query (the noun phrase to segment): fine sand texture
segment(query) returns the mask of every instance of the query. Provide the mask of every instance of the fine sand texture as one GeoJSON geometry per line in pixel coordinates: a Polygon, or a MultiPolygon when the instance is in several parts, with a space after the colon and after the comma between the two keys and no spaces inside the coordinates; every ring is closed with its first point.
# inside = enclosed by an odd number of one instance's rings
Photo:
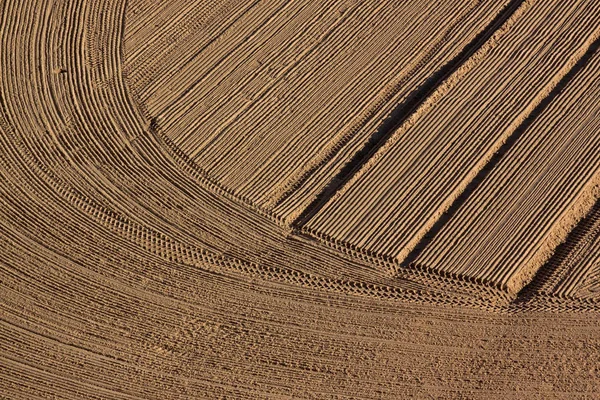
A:
{"type": "Polygon", "coordinates": [[[440,2],[406,1],[340,1],[296,2],[284,1],[226,2],[216,5],[203,1],[193,1],[183,9],[180,0],[159,3],[135,0],[131,11],[133,23],[126,26],[124,66],[133,93],[157,123],[159,129],[215,182],[251,203],[271,211],[281,219],[293,219],[375,132],[375,125],[393,106],[404,101],[443,68],[457,59],[493,21],[505,2],[494,0],[456,3],[450,0],[440,2]],[[157,28],[147,26],[148,19],[158,22],[167,19],[157,28]]]}
{"type": "Polygon", "coordinates": [[[1,0],[0,11],[0,399],[598,399],[600,391],[600,3],[590,0],[368,1],[200,0],[1,0]]]}

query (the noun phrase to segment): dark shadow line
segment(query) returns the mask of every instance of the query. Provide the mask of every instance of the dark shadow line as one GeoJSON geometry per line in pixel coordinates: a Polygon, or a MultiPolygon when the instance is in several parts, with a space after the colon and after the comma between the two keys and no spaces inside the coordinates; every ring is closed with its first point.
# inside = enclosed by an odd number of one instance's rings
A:
{"type": "Polygon", "coordinates": [[[536,107],[499,149],[485,166],[467,186],[465,189],[449,208],[432,227],[411,253],[410,252],[403,264],[407,265],[413,263],[417,258],[421,252],[439,232],[443,227],[456,213],[496,166],[507,152],[519,139],[535,120],[552,102],[563,90],[577,74],[589,61],[600,46],[600,38],[591,45],[583,56],[536,107]]]}
{"type": "Polygon", "coordinates": [[[442,85],[447,78],[455,72],[492,37],[492,36],[514,13],[525,0],[512,0],[491,22],[488,26],[481,31],[461,52],[437,71],[420,86],[410,93],[406,100],[396,106],[365,144],[324,188],[296,219],[290,224],[297,228],[301,227],[323,207],[330,197],[349,181],[387,141],[397,128],[403,124],[427,99],[432,93],[442,85]]]}

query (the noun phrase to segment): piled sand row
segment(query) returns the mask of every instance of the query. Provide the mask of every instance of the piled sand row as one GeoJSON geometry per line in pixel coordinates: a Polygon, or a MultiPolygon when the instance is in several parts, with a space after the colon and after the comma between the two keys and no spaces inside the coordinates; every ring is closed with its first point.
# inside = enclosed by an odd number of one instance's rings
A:
{"type": "Polygon", "coordinates": [[[600,295],[600,203],[597,203],[590,214],[569,234],[568,240],[560,246],[555,255],[535,279],[532,289],[538,293],[548,296],[555,296],[573,301],[598,302],[600,295]]]}
{"type": "MultiPolygon", "coordinates": [[[[10,0],[2,4],[0,38],[0,397],[11,399],[166,399],[229,398],[237,399],[308,398],[511,398],[592,397],[600,391],[600,321],[595,313],[554,313],[561,301],[538,295],[538,303],[505,305],[489,302],[494,290],[413,269],[393,278],[381,273],[394,261],[345,248],[340,250],[286,228],[206,178],[205,173],[169,141],[128,91],[123,55],[127,2],[114,0],[10,0]]],[[[172,19],[198,12],[199,29],[214,32],[252,4],[161,2],[150,10],[132,0],[133,22],[141,43],[157,41],[152,26],[183,35],[172,19]]]]}
{"type": "MultiPolygon", "coordinates": [[[[380,119],[392,106],[406,99],[410,92],[452,59],[482,30],[504,5],[504,1],[465,2],[457,7],[456,2],[427,3],[419,2],[327,1],[323,2],[259,2],[241,11],[234,7],[223,18],[223,23],[210,25],[217,31],[201,29],[177,36],[173,42],[162,43],[161,36],[184,28],[161,28],[155,41],[147,43],[135,33],[127,34],[125,62],[130,87],[150,115],[156,117],[159,129],[217,182],[254,204],[273,210],[279,218],[296,216],[374,132],[373,126],[366,130],[362,127],[373,118],[380,119]],[[345,155],[326,166],[327,171],[289,203],[280,204],[340,151],[345,155]]],[[[168,23],[186,26],[194,23],[205,14],[188,13],[168,23]]]]}
{"type": "MultiPolygon", "coordinates": [[[[597,117],[600,108],[596,99],[600,94],[600,52],[597,52],[586,66],[521,135],[484,180],[468,197],[455,213],[419,254],[415,262],[443,271],[460,273],[503,288],[513,294],[517,293],[549,258],[579,220],[583,218],[600,197],[600,121],[597,117]]],[[[584,263],[580,268],[588,269],[592,265],[584,263]]]]}
{"type": "MultiPolygon", "coordinates": [[[[120,32],[123,5],[110,4],[111,15],[94,2],[76,19],[78,34],[69,33],[73,28],[61,22],[76,10],[67,4],[46,11],[41,3],[33,3],[37,8],[32,11],[26,8],[8,11],[48,16],[31,35],[37,39],[31,42],[20,40],[22,24],[8,25],[5,35],[6,43],[15,43],[2,54],[3,62],[25,72],[29,79],[25,81],[17,74],[6,74],[2,88],[6,112],[0,119],[2,130],[4,183],[7,194],[4,212],[9,221],[22,221],[18,227],[36,233],[36,226],[44,227],[38,238],[48,247],[63,249],[61,254],[72,256],[69,242],[82,246],[85,237],[89,242],[89,253],[96,243],[110,244],[115,257],[127,247],[140,254],[152,254],[168,261],[219,272],[248,272],[263,278],[350,293],[365,293],[370,296],[419,299],[423,296],[452,300],[457,296],[467,303],[466,295],[446,293],[441,283],[437,288],[406,279],[392,280],[375,273],[369,262],[358,257],[344,256],[318,243],[300,238],[290,240],[285,236],[289,233],[204,180],[173,153],[148,126],[126,95],[120,69],[120,32]],[[99,30],[78,21],[106,25],[105,29],[99,30]],[[42,60],[42,68],[36,68],[35,59],[42,60]],[[61,39],[49,40],[46,35],[57,35],[61,39]]],[[[26,17],[17,15],[13,20],[18,21],[26,17]]]]}
{"type": "Polygon", "coordinates": [[[523,12],[518,12],[501,28],[502,35],[493,37],[466,64],[475,64],[465,71],[460,70],[438,89],[442,93],[432,95],[432,102],[424,104],[369,161],[305,226],[308,231],[326,234],[350,245],[404,261],[486,166],[495,154],[561,82],[585,55],[600,33],[598,22],[600,9],[595,2],[582,1],[569,3],[531,2],[522,5],[523,12]]]}

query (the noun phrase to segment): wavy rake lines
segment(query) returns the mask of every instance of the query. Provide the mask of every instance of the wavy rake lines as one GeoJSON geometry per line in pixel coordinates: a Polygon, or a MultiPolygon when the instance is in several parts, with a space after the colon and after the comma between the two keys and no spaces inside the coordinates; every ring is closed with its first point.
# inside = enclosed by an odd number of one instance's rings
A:
{"type": "MultiPolygon", "coordinates": [[[[443,3],[449,12],[441,13],[439,7],[416,2],[402,5],[399,10],[385,3],[335,1],[305,6],[292,2],[278,8],[275,3],[266,10],[263,3],[243,16],[244,24],[236,22],[222,33],[218,42],[205,48],[169,84],[175,90],[171,93],[162,90],[164,83],[158,82],[154,89],[157,101],[171,101],[181,93],[184,97],[157,115],[158,128],[217,181],[256,204],[269,208],[288,195],[288,186],[305,173],[298,174],[314,156],[314,148],[327,156],[322,161],[336,153],[342,141],[354,136],[356,128],[376,116],[372,113],[385,113],[384,106],[393,101],[392,97],[407,97],[409,89],[424,83],[431,70],[439,69],[481,31],[502,6],[501,2],[486,2],[476,5],[466,3],[457,10],[452,2],[443,3]],[[411,24],[392,23],[400,12],[411,20],[411,24]],[[362,109],[369,109],[368,116],[349,113],[358,103],[362,109]],[[433,27],[442,25],[446,28],[432,37],[433,27]],[[414,47],[425,48],[425,53],[414,54],[414,47]],[[346,132],[332,138],[330,132],[346,132]],[[269,15],[266,21],[254,15],[269,15]],[[345,45],[348,54],[338,50],[345,45]],[[187,89],[181,83],[192,81],[187,89]],[[344,118],[331,118],[332,112],[344,118]],[[350,133],[343,126],[351,123],[350,133]],[[325,66],[322,59],[332,59],[325,66]],[[398,41],[399,36],[411,39],[398,41]]],[[[356,141],[356,147],[370,134],[365,132],[356,141]]],[[[162,106],[154,102],[151,107],[158,112],[162,106]]],[[[335,161],[343,164],[344,158],[335,161]]]]}
{"type": "Polygon", "coordinates": [[[427,104],[402,126],[382,148],[304,227],[309,232],[321,232],[354,246],[370,251],[395,257],[401,262],[405,260],[508,139],[512,137],[526,119],[585,55],[598,37],[599,31],[595,18],[600,11],[592,2],[569,4],[533,3],[521,6],[529,10],[522,19],[510,19],[501,30],[508,30],[501,38],[483,46],[490,54],[481,60],[477,53],[468,63],[474,62],[479,65],[465,73],[449,77],[450,82],[461,79],[437,104],[427,104]],[[531,31],[539,33],[532,39],[531,31]],[[397,177],[388,175],[393,170],[397,177]],[[515,54],[524,55],[515,60],[515,54]]]}
{"type": "MultiPolygon", "coordinates": [[[[113,183],[106,180],[106,176],[94,183],[97,177],[90,174],[94,169],[90,161],[96,157],[94,152],[110,152],[110,159],[108,153],[99,160],[114,162],[113,168],[124,168],[130,162],[131,150],[135,143],[145,143],[135,135],[143,134],[144,123],[137,120],[129,105],[119,78],[121,64],[107,52],[119,39],[118,29],[119,23],[115,17],[114,28],[117,34],[111,29],[97,31],[98,36],[88,36],[80,58],[69,58],[68,53],[58,65],[64,66],[65,72],[61,71],[52,76],[50,87],[56,88],[56,94],[64,90],[64,78],[70,79],[70,89],[78,93],[82,107],[67,97],[59,100],[67,104],[72,101],[70,107],[60,106],[73,111],[69,119],[76,121],[68,125],[79,130],[67,136],[61,136],[61,132],[68,133],[59,123],[50,127],[59,151],[58,157],[68,157],[72,170],[66,176],[85,194],[92,190],[96,201],[108,199],[113,207],[120,197],[132,196],[115,185],[112,192],[107,191],[106,185],[113,183]],[[85,91],[80,81],[96,90],[85,91]],[[124,110],[126,115],[112,114],[114,110],[124,110]],[[91,68],[89,76],[79,72],[91,68]],[[88,153],[82,153],[87,140],[88,153]],[[83,186],[83,181],[96,187],[83,186]],[[81,151],[74,151],[79,146],[81,151]],[[97,131],[96,126],[103,127],[97,131]]],[[[179,241],[174,241],[160,231],[147,231],[131,220],[107,220],[101,206],[75,191],[64,188],[55,177],[45,171],[42,165],[37,172],[51,186],[53,191],[87,214],[92,214],[99,224],[105,224],[110,230],[121,232],[122,236],[139,244],[153,253],[168,260],[186,260],[187,264],[193,265],[185,245],[178,245],[179,241]]],[[[276,278],[291,282],[315,281],[307,285],[352,293],[367,293],[376,297],[402,297],[401,291],[394,289],[378,288],[367,283],[312,279],[309,274],[286,269],[258,266],[266,271],[262,276],[268,277],[275,274],[276,278]],[[294,278],[298,274],[303,276],[299,279],[294,278]],[[385,294],[391,291],[392,295],[385,294]]],[[[103,9],[96,5],[87,10],[89,16],[74,20],[93,21],[101,14],[109,20],[102,20],[108,27],[113,24],[110,19],[122,12],[122,8],[111,8],[112,12],[101,13],[103,9]]],[[[123,208],[131,217],[142,221],[146,217],[140,211],[123,208]]],[[[79,40],[85,35],[92,35],[93,30],[88,27],[79,33],[67,36],[79,40]]],[[[21,137],[29,143],[30,148],[37,148],[31,135],[26,134],[21,137]]],[[[37,163],[32,161],[23,166],[22,170],[35,170],[37,163]]],[[[217,259],[207,260],[216,265],[236,263],[217,259]]],[[[20,125],[21,120],[13,118],[19,130],[27,132],[27,127],[20,125]]],[[[67,7],[63,11],[67,14],[72,14],[76,8],[67,7]]],[[[152,170],[141,170],[123,172],[142,174],[152,170]]],[[[76,41],[70,45],[78,51],[81,47],[76,41]]],[[[39,81],[37,88],[45,88],[47,82],[39,81]]],[[[438,302],[453,301],[450,295],[438,302]]],[[[154,219],[150,226],[160,226],[154,219]]],[[[14,108],[10,115],[19,116],[14,108]]],[[[33,103],[45,104],[45,99],[33,103]]],[[[247,272],[244,268],[234,267],[247,272]]],[[[61,30],[48,29],[54,32],[61,30]]]]}
{"type": "MultiPolygon", "coordinates": [[[[151,242],[155,242],[160,245],[160,244],[165,242],[165,238],[155,234],[155,240],[148,240],[147,232],[140,235],[140,229],[132,229],[132,224],[117,217],[113,218],[102,214],[102,209],[99,214],[97,210],[90,213],[98,218],[99,222],[103,225],[107,223],[109,227],[118,231],[125,231],[127,235],[131,235],[138,240],[142,240],[148,246],[151,242]]],[[[369,293],[369,286],[364,284],[363,282],[357,282],[355,283],[351,283],[351,292],[356,294],[369,293]]],[[[164,311],[160,315],[161,319],[157,321],[153,321],[154,325],[152,323],[148,323],[149,327],[148,329],[152,331],[157,329],[156,326],[162,326],[165,322],[165,314],[169,315],[173,312],[164,311]]],[[[60,371],[61,375],[57,378],[53,379],[59,379],[69,375],[73,375],[72,371],[62,365],[61,367],[54,370],[55,371],[60,371]],[[69,371],[68,373],[64,371],[69,371]]],[[[162,255],[163,250],[159,245],[158,247],[150,248],[153,252],[158,253],[162,256],[172,254],[167,251],[162,255]]],[[[105,290],[99,293],[93,292],[93,296],[97,296],[98,299],[103,299],[107,293],[114,294],[105,290]],[[104,292],[104,296],[100,294],[104,292]]],[[[68,288],[69,286],[67,282],[71,283],[71,281],[66,280],[63,276],[62,280],[57,278],[58,285],[64,284],[68,288]]],[[[91,206],[84,201],[85,205],[81,207],[85,209],[88,213],[91,206]]],[[[62,314],[61,315],[63,319],[60,325],[63,329],[66,324],[64,320],[66,315],[62,314]]],[[[40,264],[40,261],[27,260],[30,261],[30,266],[40,264]]],[[[392,298],[398,294],[395,290],[392,289],[389,291],[392,298]]],[[[61,193],[57,189],[56,191],[67,199],[70,199],[72,196],[61,193]]],[[[141,390],[139,387],[134,385],[128,386],[130,389],[141,390]]],[[[118,377],[126,376],[128,375],[122,372],[114,375],[118,377]]],[[[71,241],[65,241],[65,243],[79,243],[79,240],[76,239],[71,241]]],[[[119,381],[117,382],[113,381],[113,385],[122,385],[123,383],[119,381]]],[[[40,363],[45,364],[49,361],[43,358],[40,363]]],[[[64,266],[65,265],[59,265],[56,269],[60,271],[64,266]]],[[[86,288],[88,292],[92,292],[89,286],[85,285],[84,288],[86,288]]],[[[109,367],[105,365],[99,370],[104,371],[109,367]]],[[[20,264],[18,270],[23,271],[26,270],[20,264]]],[[[452,304],[459,304],[460,302],[452,299],[452,304]]],[[[84,305],[89,312],[90,305],[84,303],[84,305]]],[[[43,352],[33,351],[33,354],[44,354],[43,352]]],[[[102,326],[102,331],[105,335],[107,330],[102,326]]],[[[144,318],[149,318],[154,314],[150,313],[144,318]]],[[[26,336],[21,332],[17,334],[21,337],[26,336]]],[[[48,276],[44,274],[45,281],[48,281],[48,276]]],[[[288,277],[292,276],[295,274],[286,273],[288,277]]],[[[46,261],[41,261],[45,266],[48,262],[46,261]]],[[[72,266],[69,266],[68,271],[72,271],[72,266]]],[[[152,373],[152,369],[146,372],[149,374],[152,373]]],[[[47,290],[40,289],[43,294],[47,290]]],[[[88,347],[90,345],[89,341],[85,343],[88,347]]],[[[148,356],[141,354],[136,357],[148,356]]],[[[64,356],[64,350],[59,353],[64,356]]],[[[98,317],[98,314],[94,314],[95,317],[98,317]]],[[[51,243],[46,239],[46,243],[51,243]]],[[[134,309],[140,305],[135,306],[134,304],[134,309]]],[[[103,352],[107,351],[104,347],[103,352]]],[[[61,275],[67,275],[63,272],[61,275]]],[[[56,225],[60,225],[59,221],[56,225]]],[[[300,277],[300,281],[302,281],[302,277],[300,277]]],[[[69,293],[73,296],[73,292],[69,293]]],[[[84,297],[86,295],[78,295],[84,297]]],[[[136,329],[140,329],[138,325],[136,329]]],[[[125,265],[126,269],[129,266],[125,265]]],[[[2,252],[6,255],[8,253],[2,252]]],[[[22,240],[18,241],[22,243],[22,240]]],[[[385,290],[381,291],[385,293],[385,290]]],[[[51,303],[54,305],[57,303],[51,303]]],[[[62,309],[57,307],[56,309],[62,309]]],[[[200,390],[198,387],[196,390],[200,390]]],[[[5,232],[4,228],[2,231],[5,232]]],[[[29,203],[30,207],[31,203],[29,203]]]]}
{"type": "MultiPolygon", "coordinates": [[[[315,277],[309,274],[283,268],[259,265],[243,262],[231,257],[217,256],[214,252],[185,245],[171,239],[162,232],[146,228],[141,224],[99,205],[93,200],[70,188],[24,150],[27,145],[21,143],[16,151],[23,151],[20,156],[9,157],[17,165],[24,164],[20,169],[10,169],[10,174],[16,171],[15,175],[23,177],[26,181],[21,185],[28,187],[25,182],[37,180],[58,198],[45,203],[40,203],[39,207],[65,207],[59,203],[67,202],[70,207],[95,220],[97,224],[101,225],[167,261],[199,266],[214,272],[223,271],[223,268],[245,273],[249,275],[260,275],[267,279],[293,283],[299,285],[378,297],[400,298],[419,296],[417,292],[412,292],[384,286],[378,287],[362,282],[351,282],[315,277]],[[31,178],[26,173],[37,176],[31,178]]],[[[84,56],[65,67],[69,74],[75,75],[75,80],[85,79],[85,76],[79,76],[77,71],[84,70],[88,66],[75,64],[82,60],[92,66],[90,87],[98,87],[99,91],[82,101],[87,102],[89,114],[82,114],[75,125],[80,128],[79,135],[88,135],[91,142],[100,147],[100,151],[109,151],[111,145],[125,154],[130,153],[123,147],[132,142],[125,140],[119,145],[120,134],[127,134],[131,137],[136,128],[130,128],[124,132],[108,134],[103,132],[105,136],[99,137],[91,124],[95,121],[100,125],[119,120],[117,116],[107,118],[103,112],[126,109],[126,105],[115,102],[120,98],[125,99],[117,93],[110,93],[111,86],[119,89],[114,76],[118,76],[118,63],[111,65],[106,63],[112,58],[106,58],[106,52],[101,56],[98,52],[110,45],[118,42],[118,35],[112,36],[112,30],[106,30],[98,38],[103,42],[88,41],[88,57],[84,56]],[[111,107],[102,108],[94,105],[94,101],[103,102],[111,107]],[[106,66],[113,68],[111,73],[105,70],[106,66]],[[105,96],[104,100],[94,98],[94,96],[105,96]],[[110,143],[111,138],[118,144],[110,143]]],[[[75,155],[71,160],[73,169],[84,179],[95,180],[88,172],[81,169],[88,166],[82,161],[86,155],[79,156],[70,150],[70,137],[59,137],[55,135],[55,139],[64,154],[75,155]]],[[[119,189],[115,187],[115,192],[109,193],[99,187],[95,196],[108,198],[116,203],[115,195],[125,196],[125,193],[117,193],[119,189]]],[[[19,140],[5,143],[5,149],[11,149],[19,140]]],[[[105,179],[97,182],[98,186],[111,184],[105,179]]],[[[136,219],[143,219],[143,215],[139,212],[134,214],[136,219]]],[[[74,81],[71,87],[76,88],[81,87],[74,81]]],[[[7,136],[11,127],[5,126],[7,136]]],[[[37,181],[31,190],[36,192],[37,181]]],[[[78,43],[74,43],[73,48],[79,49],[78,43]]],[[[17,111],[12,111],[16,121],[17,111]]],[[[126,121],[122,121],[120,126],[125,126],[126,121]]],[[[73,10],[68,9],[62,10],[68,13],[73,10]]],[[[26,130],[17,123],[18,128],[26,130]]],[[[92,145],[88,151],[94,151],[92,145]]],[[[55,132],[60,128],[52,128],[55,132]]],[[[108,131],[110,125],[105,125],[108,131]]]]}
{"type": "MultiPolygon", "coordinates": [[[[69,57],[68,45],[63,58],[57,62],[61,70],[50,77],[48,83],[39,75],[33,75],[41,80],[37,82],[33,79],[34,85],[51,93],[61,93],[65,88],[64,78],[70,79],[68,89],[78,94],[80,103],[67,97],[59,100],[64,103],[61,110],[71,110],[70,120],[75,121],[70,124],[77,132],[68,132],[56,121],[54,126],[48,121],[55,117],[52,110],[40,109],[40,115],[47,115],[46,128],[50,128],[59,149],[57,157],[67,157],[72,168],[66,176],[85,194],[92,190],[95,199],[106,200],[114,207],[120,197],[131,196],[115,185],[110,193],[105,187],[113,182],[100,179],[96,183],[97,176],[91,174],[94,170],[91,160],[95,158],[94,152],[110,152],[111,156],[103,155],[100,160],[115,162],[113,168],[126,168],[135,143],[145,143],[138,136],[144,133],[144,125],[128,102],[120,78],[120,64],[116,56],[105,51],[119,41],[121,24],[118,17],[123,9],[116,6],[97,3],[85,8],[86,15],[72,19],[84,22],[68,36],[74,52],[81,51],[80,57],[69,57]],[[101,23],[114,28],[97,31],[86,25],[101,15],[101,23]],[[87,38],[85,47],[80,45],[83,37],[87,38]],[[85,141],[89,141],[87,150],[83,148],[85,141]],[[83,180],[93,187],[83,186],[83,180]],[[78,151],[73,151],[74,147],[83,147],[78,151]],[[73,136],[60,136],[62,132],[73,136]],[[92,89],[86,92],[85,85],[92,89]],[[89,75],[82,72],[89,70],[89,75]]],[[[120,217],[113,220],[105,218],[107,211],[94,200],[78,194],[78,190],[66,189],[41,166],[36,173],[46,181],[53,191],[78,208],[91,215],[111,230],[119,232],[129,240],[137,241],[151,252],[170,261],[185,260],[189,264],[193,264],[188,256],[189,248],[159,231],[145,230],[143,223],[136,223],[133,219],[152,221],[151,226],[161,226],[159,218],[151,219],[141,210],[133,210],[119,205],[131,216],[124,222],[120,217]]],[[[378,288],[363,282],[323,281],[316,279],[313,287],[330,287],[334,290],[357,292],[365,291],[375,296],[388,297],[387,292],[393,292],[392,297],[397,297],[400,292],[395,288],[378,288]]],[[[268,266],[258,266],[266,271],[263,275],[288,276],[287,281],[300,282],[313,280],[310,274],[268,266]],[[303,276],[298,280],[294,277],[298,274],[303,276]]],[[[27,134],[32,127],[24,125],[28,121],[17,118],[20,113],[14,107],[8,113],[24,140],[30,143],[21,147],[36,148],[34,136],[27,134]]],[[[66,6],[61,12],[73,16],[77,6],[66,6]]],[[[34,104],[45,104],[46,100],[55,105],[57,100],[43,99],[38,100],[26,99],[34,104]]],[[[224,261],[217,258],[210,261],[215,265],[231,263],[236,265],[237,261],[224,261]]],[[[30,162],[20,170],[35,170],[36,162],[30,162]]],[[[38,47],[39,57],[43,59],[44,53],[38,47]]],[[[60,15],[53,19],[58,22],[63,20],[60,15]]],[[[24,152],[20,164],[28,158],[24,152]]],[[[152,171],[140,169],[137,173],[152,171]]],[[[15,89],[10,93],[20,93],[15,89]]],[[[53,32],[62,30],[47,29],[53,32]]],[[[44,43],[44,39],[35,42],[44,43]]]]}
{"type": "MultiPolygon", "coordinates": [[[[240,237],[237,245],[250,254],[254,249],[249,242],[263,234],[259,227],[252,231],[237,217],[240,209],[231,204],[225,211],[216,205],[219,195],[205,192],[159,154],[163,150],[129,104],[121,82],[117,46],[120,8],[108,3],[88,3],[90,9],[73,2],[64,11],[72,20],[88,22],[86,29],[66,29],[72,42],[55,41],[65,50],[64,71],[46,81],[43,73],[31,75],[31,85],[18,92],[18,80],[5,87],[10,99],[10,123],[2,123],[2,129],[15,133],[1,137],[7,156],[6,176],[16,176],[14,183],[25,191],[9,215],[6,201],[0,209],[4,218],[15,222],[23,236],[12,235],[6,227],[0,230],[28,248],[5,245],[0,254],[11,255],[8,268],[3,264],[1,274],[4,289],[10,273],[17,273],[6,301],[16,301],[11,328],[2,323],[2,332],[23,342],[9,348],[10,363],[2,356],[0,363],[16,376],[17,391],[34,398],[22,387],[34,381],[32,390],[58,395],[72,392],[71,379],[81,382],[73,397],[112,397],[111,388],[118,387],[143,398],[177,397],[183,392],[199,398],[226,391],[233,398],[256,398],[256,379],[272,383],[272,375],[295,374],[287,358],[261,353],[256,357],[225,362],[222,354],[212,355],[211,351],[246,355],[264,336],[242,344],[223,335],[213,342],[208,339],[174,344],[168,328],[181,326],[181,314],[193,314],[191,305],[218,310],[213,313],[234,314],[248,303],[251,312],[265,307],[253,307],[257,298],[282,296],[272,302],[285,303],[285,309],[327,292],[327,300],[317,300],[333,307],[337,295],[345,301],[361,299],[369,311],[375,303],[399,299],[428,304],[488,307],[481,299],[438,290],[425,293],[392,285],[323,277],[271,264],[259,265],[190,245],[193,241],[179,231],[196,232],[186,219],[191,215],[203,223],[214,224],[214,231],[232,229],[240,237]],[[49,125],[51,140],[43,131],[29,131],[19,117],[19,105],[47,107],[44,98],[13,95],[54,90],[72,95],[60,99],[60,113],[71,112],[68,125],[49,125]],[[250,383],[225,390],[222,381],[240,382],[247,376],[250,383]],[[264,358],[274,358],[275,367],[265,371],[264,358]],[[34,303],[37,318],[22,312],[34,303]],[[181,303],[172,299],[181,295],[182,287],[189,289],[181,303]],[[27,224],[14,217],[29,211],[27,224]],[[56,146],[48,155],[41,143],[56,146]],[[80,16],[74,11],[82,9],[89,14],[80,16]],[[218,281],[213,289],[205,281],[218,281]],[[238,369],[250,363],[247,373],[238,369]],[[179,214],[168,208],[184,208],[179,214]],[[97,30],[93,22],[107,28],[97,30]],[[148,290],[131,290],[141,285],[148,290]],[[34,382],[36,376],[47,381],[34,382]],[[168,225],[175,222],[180,230],[168,225]],[[189,359],[202,360],[198,365],[189,359]]],[[[220,319],[205,310],[201,317],[216,325],[220,319]]],[[[303,258],[290,252],[281,257],[300,263],[303,258]]],[[[29,51],[43,58],[44,39],[38,48],[29,51]]],[[[288,349],[298,335],[293,331],[285,345],[288,349]]],[[[9,193],[19,192],[5,184],[1,186],[9,193]]],[[[235,251],[221,243],[224,254],[235,251]]],[[[52,110],[39,110],[39,115],[54,114],[52,110]]],[[[247,314],[240,313],[241,325],[247,321],[247,314]]],[[[28,51],[19,51],[27,56],[21,62],[26,68],[28,51]]],[[[25,9],[25,16],[40,14],[25,9]]],[[[51,25],[48,32],[62,32],[51,25]]],[[[245,218],[262,222],[252,214],[245,218]]],[[[259,348],[275,347],[264,342],[259,348]]],[[[307,313],[304,305],[298,315],[307,313]]],[[[62,21],[61,14],[52,20],[62,21]]]]}

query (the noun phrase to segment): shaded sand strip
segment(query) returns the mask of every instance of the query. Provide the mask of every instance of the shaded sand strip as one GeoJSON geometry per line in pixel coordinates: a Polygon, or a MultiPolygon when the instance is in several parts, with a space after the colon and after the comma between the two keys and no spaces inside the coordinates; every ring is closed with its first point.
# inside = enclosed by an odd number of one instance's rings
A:
{"type": "Polygon", "coordinates": [[[584,1],[574,4],[539,2],[528,2],[500,31],[499,37],[493,38],[470,61],[477,65],[465,71],[459,71],[448,79],[449,87],[443,86],[408,120],[404,123],[386,144],[303,228],[314,235],[325,235],[373,253],[396,258],[401,262],[411,253],[509,138],[563,80],[586,54],[600,33],[597,21],[600,8],[593,2],[584,1]]]}

